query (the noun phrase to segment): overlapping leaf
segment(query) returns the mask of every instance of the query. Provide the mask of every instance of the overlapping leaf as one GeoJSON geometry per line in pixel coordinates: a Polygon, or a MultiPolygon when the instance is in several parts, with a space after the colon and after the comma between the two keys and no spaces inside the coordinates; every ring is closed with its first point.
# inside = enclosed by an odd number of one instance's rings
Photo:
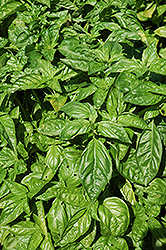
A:
{"type": "Polygon", "coordinates": [[[103,144],[98,140],[96,139],[92,139],[89,143],[86,149],[84,150],[80,164],[79,174],[82,183],[91,200],[94,201],[98,196],[102,190],[106,185],[110,179],[111,178],[112,170],[112,163],[111,158],[107,150],[103,144]]]}

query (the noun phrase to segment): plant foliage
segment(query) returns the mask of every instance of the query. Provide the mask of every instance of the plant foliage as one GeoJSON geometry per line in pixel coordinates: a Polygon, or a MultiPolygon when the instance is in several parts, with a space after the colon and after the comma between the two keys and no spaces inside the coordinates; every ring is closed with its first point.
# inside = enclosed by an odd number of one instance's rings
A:
{"type": "Polygon", "coordinates": [[[161,0],[146,1],[142,0],[51,0],[1,0],[0,5],[0,168],[0,241],[3,250],[52,250],[56,249],[69,250],[92,250],[165,249],[166,239],[166,128],[166,2],[161,0]]]}

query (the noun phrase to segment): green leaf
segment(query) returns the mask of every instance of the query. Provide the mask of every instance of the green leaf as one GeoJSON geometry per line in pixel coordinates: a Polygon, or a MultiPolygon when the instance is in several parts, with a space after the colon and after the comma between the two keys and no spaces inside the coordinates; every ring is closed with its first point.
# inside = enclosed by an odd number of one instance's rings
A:
{"type": "Polygon", "coordinates": [[[63,238],[61,242],[62,245],[66,245],[66,243],[71,243],[77,240],[81,236],[85,234],[88,230],[91,224],[91,217],[88,212],[84,212],[84,214],[80,216],[79,214],[83,214],[82,213],[82,211],[79,211],[78,213],[73,216],[66,226],[66,230],[65,230],[63,238]],[[79,215],[79,218],[78,216],[79,215]]]}
{"type": "Polygon", "coordinates": [[[93,96],[93,101],[95,108],[99,109],[101,107],[105,100],[107,96],[108,92],[108,90],[103,90],[102,88],[98,88],[93,96]]]}
{"type": "Polygon", "coordinates": [[[128,246],[127,242],[122,238],[118,237],[106,236],[107,237],[101,236],[94,245],[94,249],[97,250],[103,249],[104,250],[110,249],[113,250],[127,250],[129,249],[128,246]]]}
{"type": "Polygon", "coordinates": [[[57,195],[57,191],[59,186],[61,186],[61,183],[57,182],[57,183],[49,188],[43,193],[41,195],[37,196],[37,199],[45,201],[47,201],[51,199],[56,197],[57,195]]]}
{"type": "Polygon", "coordinates": [[[155,203],[153,204],[161,205],[165,205],[166,203],[166,182],[164,180],[157,178],[153,180],[149,185],[146,190],[146,191],[148,194],[148,199],[149,201],[155,203]]]}
{"type": "Polygon", "coordinates": [[[152,218],[149,219],[148,222],[149,227],[151,232],[156,239],[157,239],[165,245],[166,245],[166,230],[161,224],[158,220],[152,217],[152,218]]]}
{"type": "Polygon", "coordinates": [[[26,187],[20,184],[13,181],[7,180],[5,180],[5,183],[11,192],[15,195],[20,195],[21,198],[22,194],[24,197],[25,193],[26,195],[28,191],[26,187]]]}
{"type": "Polygon", "coordinates": [[[111,90],[108,96],[106,106],[107,110],[109,113],[109,115],[111,119],[115,119],[117,117],[118,113],[118,105],[119,107],[118,103],[119,104],[118,100],[119,94],[117,90],[117,88],[115,88],[111,90]]]}
{"type": "Polygon", "coordinates": [[[49,151],[48,151],[46,156],[45,161],[47,165],[53,172],[55,175],[55,173],[59,167],[62,161],[61,152],[61,147],[60,147],[56,145],[52,145],[51,147],[50,145],[49,151]]]}
{"type": "Polygon", "coordinates": [[[149,69],[150,71],[156,73],[156,74],[160,74],[165,75],[166,69],[166,59],[162,58],[158,59],[157,59],[153,61],[149,69]]]}
{"type": "Polygon", "coordinates": [[[49,79],[53,78],[57,71],[56,68],[54,68],[52,64],[48,61],[42,59],[38,59],[37,62],[38,68],[40,72],[45,76],[43,77],[51,78],[49,79]]]}
{"type": "Polygon", "coordinates": [[[142,58],[143,65],[147,65],[148,68],[154,60],[158,58],[156,45],[156,41],[155,40],[143,51],[142,58]]]}
{"type": "Polygon", "coordinates": [[[140,218],[138,218],[136,217],[133,224],[132,229],[132,237],[135,242],[137,242],[143,239],[147,234],[149,227],[148,228],[148,223],[140,218]]]}
{"type": "MultiPolygon", "coordinates": [[[[41,190],[47,183],[47,181],[42,179],[42,173],[30,173],[30,174],[25,176],[22,180],[21,182],[22,184],[27,186],[29,190],[28,195],[29,198],[31,198],[41,190]]],[[[53,178],[53,173],[52,176],[53,178]]],[[[49,178],[48,179],[49,181],[49,178]]]]}
{"type": "Polygon", "coordinates": [[[47,5],[50,9],[50,0],[35,0],[38,2],[44,5],[47,5]]]}
{"type": "MultiPolygon", "coordinates": [[[[140,148],[139,147],[140,154],[138,159],[138,152],[136,152],[133,148],[130,153],[127,160],[125,159],[120,163],[122,164],[117,165],[117,169],[120,173],[123,176],[131,181],[142,185],[146,185],[157,175],[159,168],[159,161],[158,164],[156,158],[155,160],[155,155],[150,155],[151,153],[151,149],[153,149],[153,140],[150,141],[150,137],[149,136],[149,141],[147,141],[147,145],[149,150],[146,154],[143,148],[140,152],[140,148]],[[149,158],[150,159],[145,155],[148,154],[149,158]],[[150,158],[151,156],[152,158],[151,160],[150,158]],[[152,161],[153,159],[154,157],[154,161],[152,161]],[[147,162],[143,162],[146,161],[147,159],[147,162]]],[[[162,148],[158,148],[160,154],[162,148]]],[[[149,131],[145,134],[152,133],[152,131],[149,131]]],[[[159,139],[160,144],[161,143],[161,139],[159,139]]]]}
{"type": "Polygon", "coordinates": [[[110,77],[101,78],[97,77],[90,77],[91,82],[96,86],[99,88],[104,89],[102,90],[106,90],[109,89],[114,82],[114,78],[110,77]]]}
{"type": "Polygon", "coordinates": [[[140,118],[136,115],[128,113],[129,114],[124,114],[118,117],[118,122],[124,126],[129,127],[133,127],[143,129],[149,129],[148,125],[145,122],[145,121],[140,118]]]}
{"type": "Polygon", "coordinates": [[[80,163],[81,155],[82,151],[76,150],[76,149],[72,147],[67,147],[69,148],[65,148],[63,152],[63,155],[65,159],[60,167],[59,172],[59,176],[60,180],[66,181],[65,182],[68,187],[75,187],[79,185],[80,183],[79,175],[78,175],[80,163]]]}
{"type": "Polygon", "coordinates": [[[161,50],[160,48],[159,54],[162,58],[166,59],[166,48],[162,48],[161,50]]]}
{"type": "Polygon", "coordinates": [[[92,223],[89,229],[88,233],[81,241],[81,243],[86,250],[91,245],[95,239],[97,227],[96,226],[96,222],[94,221],[93,225],[92,223]]]}
{"type": "MultiPolygon", "coordinates": [[[[8,43],[8,39],[4,38],[5,37],[0,37],[0,48],[2,48],[8,43]]],[[[6,57],[6,54],[5,55],[6,57]]]]}
{"type": "Polygon", "coordinates": [[[131,184],[130,183],[126,178],[126,182],[122,185],[123,184],[119,183],[120,191],[124,197],[124,199],[130,203],[132,205],[134,205],[136,203],[136,199],[134,191],[131,184]]]}
{"type": "Polygon", "coordinates": [[[166,38],[166,26],[161,26],[163,27],[160,27],[154,31],[155,34],[161,37],[162,37],[166,38]]]}
{"type": "Polygon", "coordinates": [[[162,146],[162,142],[158,131],[154,123],[155,122],[152,122],[150,131],[143,132],[143,133],[140,138],[139,143],[137,148],[136,157],[138,164],[139,167],[143,175],[144,175],[145,185],[151,181],[156,175],[159,169],[162,155],[163,151],[162,146]]]}
{"type": "Polygon", "coordinates": [[[6,1],[3,1],[2,4],[0,7],[0,20],[2,20],[6,18],[10,15],[15,13],[17,10],[22,4],[20,2],[16,1],[12,2],[6,1]],[[4,5],[3,3],[4,2],[4,5]]]}
{"type": "Polygon", "coordinates": [[[17,144],[16,140],[15,129],[15,125],[13,121],[10,116],[6,114],[1,112],[0,115],[0,133],[2,133],[2,134],[8,143],[15,153],[17,156],[16,146],[16,142],[17,144]]]}
{"type": "Polygon", "coordinates": [[[86,98],[94,93],[97,89],[94,85],[90,85],[90,86],[82,88],[80,90],[78,93],[76,100],[79,101],[80,101],[86,98]]]}
{"type": "Polygon", "coordinates": [[[60,187],[56,189],[58,199],[59,199],[70,205],[77,207],[81,207],[82,208],[88,206],[88,201],[86,199],[84,193],[83,195],[83,190],[82,188],[70,187],[60,187]]]}
{"type": "Polygon", "coordinates": [[[7,203],[6,204],[4,208],[1,213],[0,218],[0,224],[2,225],[6,225],[11,222],[15,220],[19,215],[21,215],[24,210],[24,203],[25,199],[16,198],[7,203]]]}
{"type": "Polygon", "coordinates": [[[86,103],[82,103],[75,101],[71,101],[64,105],[61,109],[63,111],[68,115],[72,117],[77,119],[84,118],[89,118],[90,115],[90,111],[88,105],[86,103]]]}
{"type": "Polygon", "coordinates": [[[151,202],[148,204],[147,204],[145,208],[146,208],[146,214],[150,217],[156,217],[160,214],[161,206],[160,206],[156,204],[151,204],[151,202]]]}
{"type": "Polygon", "coordinates": [[[41,233],[47,237],[48,236],[46,224],[45,218],[45,214],[43,205],[42,201],[37,201],[35,204],[37,208],[37,212],[38,216],[35,214],[33,214],[33,218],[36,224],[39,226],[41,233]]]}
{"type": "Polygon", "coordinates": [[[109,197],[104,200],[103,204],[99,206],[99,215],[102,222],[109,230],[112,235],[117,237],[118,236],[123,236],[127,230],[130,220],[130,216],[128,208],[125,202],[122,200],[116,197],[109,197]]]}
{"type": "MultiPolygon", "coordinates": [[[[50,26],[46,29],[43,29],[41,33],[41,37],[43,46],[42,52],[46,60],[53,61],[55,52],[57,50],[54,47],[59,43],[57,43],[59,36],[59,30],[56,24],[54,25],[48,25],[50,26]]],[[[47,1],[50,5],[50,1],[47,0],[47,1]]],[[[42,0],[44,1],[46,0],[42,0]]]]}
{"type": "MultiPolygon", "coordinates": [[[[35,42],[36,38],[38,39],[39,35],[35,36],[31,35],[30,31],[22,20],[18,17],[19,18],[14,19],[8,29],[8,38],[11,43],[11,48],[12,46],[16,49],[21,48],[28,45],[33,44],[31,43],[35,42]]],[[[22,52],[23,60],[20,57],[19,60],[21,62],[18,62],[18,58],[13,56],[8,62],[7,62],[11,69],[23,69],[23,67],[27,61],[27,57],[25,57],[25,52],[23,57],[23,53],[22,52]],[[20,66],[19,67],[19,68],[16,67],[20,66]]]]}
{"type": "Polygon", "coordinates": [[[115,73],[120,72],[118,73],[125,71],[131,72],[137,75],[138,76],[140,76],[144,74],[147,70],[144,66],[139,63],[139,61],[138,61],[134,58],[132,59],[123,59],[117,62],[107,69],[105,72],[107,75],[107,76],[112,73],[115,73]]]}
{"type": "Polygon", "coordinates": [[[21,221],[11,227],[9,230],[15,235],[24,236],[31,235],[36,232],[36,228],[33,222],[29,221],[21,221]]]}
{"type": "Polygon", "coordinates": [[[129,139],[128,135],[123,127],[119,124],[114,122],[108,121],[102,121],[98,123],[98,130],[100,134],[100,135],[111,138],[119,140],[123,142],[130,143],[131,143],[130,139],[129,139]]]}
{"type": "Polygon", "coordinates": [[[50,233],[47,238],[46,236],[45,238],[40,246],[40,248],[43,250],[47,250],[45,249],[50,250],[54,250],[55,249],[52,243],[51,237],[50,233]]]}
{"type": "Polygon", "coordinates": [[[98,196],[102,190],[106,185],[107,184],[111,177],[112,171],[112,163],[111,158],[107,150],[103,144],[98,140],[94,139],[92,139],[89,143],[87,147],[84,151],[82,155],[82,160],[81,158],[79,173],[81,181],[87,193],[92,201],[94,201],[98,196]]]}
{"type": "MultiPolygon", "coordinates": [[[[157,95],[160,94],[161,90],[158,86],[158,85],[151,82],[143,82],[145,83],[141,83],[134,89],[133,89],[128,93],[124,96],[123,100],[126,102],[128,102],[137,105],[144,106],[149,105],[153,105],[158,103],[162,100],[162,96],[161,95],[157,95]],[[156,94],[154,94],[150,92],[154,92],[156,94]],[[157,93],[157,92],[160,92],[158,94],[157,93]]],[[[151,65],[153,65],[152,63],[151,65]]]]}
{"type": "Polygon", "coordinates": [[[13,165],[17,162],[17,158],[15,154],[10,148],[4,147],[3,148],[0,152],[0,166],[4,168],[7,168],[13,165]]]}
{"type": "Polygon", "coordinates": [[[52,234],[55,241],[60,239],[60,234],[61,236],[65,228],[68,221],[68,217],[66,212],[64,204],[58,199],[56,199],[53,203],[48,213],[47,218],[48,226],[51,231],[52,234]]]}
{"type": "Polygon", "coordinates": [[[126,93],[130,91],[134,88],[137,87],[137,86],[139,83],[136,76],[134,74],[127,71],[124,71],[120,73],[116,80],[115,85],[121,92],[126,93]]]}
{"type": "Polygon", "coordinates": [[[90,125],[88,121],[87,120],[79,119],[81,120],[70,121],[65,125],[61,131],[60,135],[59,136],[60,140],[66,140],[73,139],[75,136],[83,134],[89,132],[90,128],[90,125]]]}
{"type": "Polygon", "coordinates": [[[25,75],[16,80],[13,85],[13,92],[19,90],[36,89],[42,88],[46,86],[46,84],[47,78],[38,74],[29,74],[25,75]]]}
{"type": "Polygon", "coordinates": [[[46,119],[40,123],[40,125],[38,129],[39,132],[45,135],[52,136],[57,136],[61,133],[60,132],[65,124],[65,121],[61,119],[47,118],[49,119],[46,119]]]}
{"type": "Polygon", "coordinates": [[[43,237],[40,232],[36,230],[36,232],[31,236],[29,241],[28,244],[27,250],[36,250],[40,244],[43,238],[43,237]]]}

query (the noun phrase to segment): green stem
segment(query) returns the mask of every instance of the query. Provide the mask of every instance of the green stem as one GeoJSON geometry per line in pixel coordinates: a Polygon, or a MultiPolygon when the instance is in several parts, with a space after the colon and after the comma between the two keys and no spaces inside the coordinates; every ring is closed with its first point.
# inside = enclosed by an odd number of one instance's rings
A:
{"type": "Polygon", "coordinates": [[[42,110],[43,108],[42,109],[43,105],[36,93],[32,88],[32,92],[35,98],[39,104],[41,108],[42,110]]]}
{"type": "Polygon", "coordinates": [[[18,98],[16,96],[16,99],[15,99],[18,104],[20,107],[26,120],[29,120],[29,116],[27,116],[27,114],[23,106],[18,98]]]}

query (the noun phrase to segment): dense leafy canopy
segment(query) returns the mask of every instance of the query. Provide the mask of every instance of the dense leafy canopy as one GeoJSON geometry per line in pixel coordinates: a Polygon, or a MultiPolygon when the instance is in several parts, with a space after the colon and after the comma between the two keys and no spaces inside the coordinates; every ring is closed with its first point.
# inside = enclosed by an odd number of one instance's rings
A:
{"type": "Polygon", "coordinates": [[[3,250],[52,250],[56,249],[69,250],[114,250],[143,249],[164,250],[166,245],[166,110],[166,2],[161,0],[32,0],[0,0],[0,174],[0,242],[3,250]]]}

